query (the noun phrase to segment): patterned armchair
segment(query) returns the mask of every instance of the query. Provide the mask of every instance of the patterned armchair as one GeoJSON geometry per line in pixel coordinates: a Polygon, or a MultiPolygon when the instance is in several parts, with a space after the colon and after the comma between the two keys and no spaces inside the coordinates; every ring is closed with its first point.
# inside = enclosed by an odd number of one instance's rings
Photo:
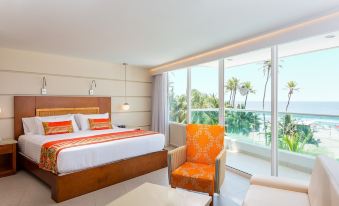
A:
{"type": "Polygon", "coordinates": [[[189,124],[186,128],[186,145],[175,149],[168,153],[168,173],[170,186],[175,187],[207,193],[212,196],[215,193],[220,193],[220,188],[224,180],[225,174],[226,151],[224,148],[224,127],[217,125],[205,125],[189,124]]]}

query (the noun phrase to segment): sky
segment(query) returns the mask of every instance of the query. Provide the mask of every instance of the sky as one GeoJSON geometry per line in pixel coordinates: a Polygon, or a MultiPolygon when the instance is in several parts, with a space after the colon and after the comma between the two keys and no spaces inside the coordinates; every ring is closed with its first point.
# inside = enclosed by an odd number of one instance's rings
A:
{"type": "MultiPolygon", "coordinates": [[[[339,48],[335,48],[314,52],[301,54],[288,57],[280,58],[280,66],[278,74],[278,101],[287,101],[288,97],[288,89],[286,88],[287,82],[292,80],[296,82],[298,90],[293,95],[291,101],[315,101],[319,102],[330,101],[334,101],[339,102],[339,48]]],[[[249,64],[227,68],[225,68],[225,81],[233,77],[239,78],[241,82],[247,81],[251,82],[256,93],[248,96],[248,101],[262,101],[265,81],[265,77],[262,71],[262,64],[257,62],[249,64]]],[[[192,89],[197,89],[202,92],[212,94],[218,94],[218,68],[198,66],[192,67],[191,73],[192,79],[192,89]]],[[[185,68],[177,71],[170,72],[170,81],[174,81],[174,92],[177,94],[186,94],[187,77],[185,68]]],[[[270,101],[270,81],[267,90],[267,96],[266,100],[270,101]]],[[[236,98],[237,102],[243,101],[244,97],[238,94],[236,98]]],[[[227,100],[229,94],[225,93],[225,100],[227,100]]]]}

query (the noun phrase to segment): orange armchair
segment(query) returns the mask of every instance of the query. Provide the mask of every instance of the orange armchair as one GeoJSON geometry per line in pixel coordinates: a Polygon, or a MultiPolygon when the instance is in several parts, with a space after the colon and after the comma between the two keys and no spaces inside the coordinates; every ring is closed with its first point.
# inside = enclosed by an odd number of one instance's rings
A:
{"type": "Polygon", "coordinates": [[[205,125],[189,124],[186,128],[186,145],[175,149],[168,153],[168,172],[169,182],[171,186],[201,192],[207,193],[212,196],[215,193],[220,193],[220,188],[224,180],[225,174],[226,151],[224,148],[224,127],[217,125],[205,125]]]}

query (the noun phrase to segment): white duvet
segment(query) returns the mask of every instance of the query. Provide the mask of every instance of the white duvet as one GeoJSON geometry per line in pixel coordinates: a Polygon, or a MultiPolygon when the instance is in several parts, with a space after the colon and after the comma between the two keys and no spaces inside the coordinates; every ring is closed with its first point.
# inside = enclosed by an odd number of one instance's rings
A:
{"type": "MultiPolygon", "coordinates": [[[[82,146],[64,149],[58,154],[57,166],[59,174],[69,173],[97,166],[110,163],[115,161],[137,156],[162,150],[164,148],[165,138],[163,134],[155,134],[150,135],[107,142],[82,146]]],[[[20,153],[37,163],[40,163],[41,146],[45,143],[56,140],[73,138],[78,137],[82,137],[115,132],[128,131],[129,129],[116,128],[111,130],[87,131],[80,131],[75,133],[56,135],[44,136],[46,135],[24,135],[20,136],[18,141],[20,153]]]]}

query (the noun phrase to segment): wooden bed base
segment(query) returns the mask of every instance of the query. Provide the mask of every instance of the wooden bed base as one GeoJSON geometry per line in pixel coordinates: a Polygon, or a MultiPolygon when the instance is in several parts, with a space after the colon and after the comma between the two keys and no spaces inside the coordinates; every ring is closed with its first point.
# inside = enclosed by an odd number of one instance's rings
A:
{"type": "MultiPolygon", "coordinates": [[[[167,151],[164,150],[114,162],[113,163],[63,175],[56,175],[50,172],[40,169],[38,165],[20,154],[18,156],[18,166],[26,170],[34,175],[50,186],[52,191],[52,198],[57,202],[61,202],[102,188],[154,171],[163,168],[167,166],[167,151]]],[[[72,97],[50,96],[14,96],[14,131],[16,141],[20,135],[24,133],[22,121],[22,117],[44,116],[81,113],[85,114],[102,113],[107,113],[111,114],[111,97],[72,97]]]]}
{"type": "Polygon", "coordinates": [[[19,163],[21,167],[34,175],[51,187],[52,195],[52,199],[57,202],[61,202],[102,188],[142,175],[165,167],[167,166],[167,150],[164,150],[152,153],[127,159],[122,160],[109,164],[88,169],[73,173],[62,175],[56,175],[50,172],[40,169],[36,163],[19,154],[19,163]]]}

